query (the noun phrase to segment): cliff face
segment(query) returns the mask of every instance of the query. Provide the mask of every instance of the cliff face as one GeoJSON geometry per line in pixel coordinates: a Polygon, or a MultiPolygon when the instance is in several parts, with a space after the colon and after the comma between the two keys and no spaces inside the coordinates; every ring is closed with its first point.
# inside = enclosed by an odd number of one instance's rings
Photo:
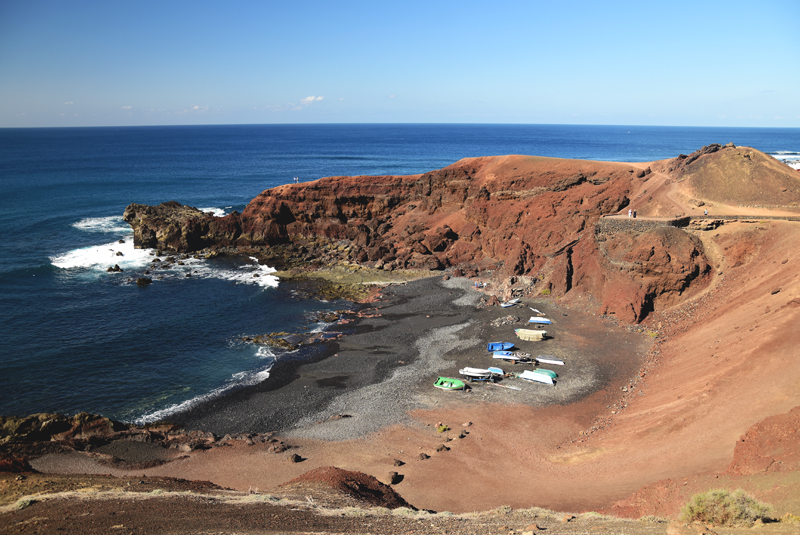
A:
{"type": "Polygon", "coordinates": [[[316,262],[352,261],[388,270],[410,268],[438,270],[450,267],[491,277],[509,293],[512,286],[526,294],[545,290],[561,296],[570,292],[589,294],[604,312],[620,314],[627,321],[639,321],[662,295],[676,295],[709,270],[701,248],[676,229],[668,235],[655,233],[640,243],[637,235],[605,237],[601,253],[593,226],[602,215],[616,213],[628,206],[631,192],[640,186],[644,172],[630,164],[518,156],[467,158],[443,169],[412,176],[368,176],[323,178],[311,183],[285,185],[262,192],[240,213],[217,218],[171,201],[156,207],[130,205],[123,216],[134,228],[136,246],[188,252],[210,246],[266,246],[316,262]]]}

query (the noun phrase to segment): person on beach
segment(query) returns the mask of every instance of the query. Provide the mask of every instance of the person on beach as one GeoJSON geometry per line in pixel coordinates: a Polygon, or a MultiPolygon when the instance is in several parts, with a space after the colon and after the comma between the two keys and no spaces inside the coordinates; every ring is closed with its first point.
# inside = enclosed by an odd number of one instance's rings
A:
{"type": "Polygon", "coordinates": [[[633,210],[632,213],[632,217],[635,218],[636,218],[636,210],[633,210]]]}
{"type": "Polygon", "coordinates": [[[628,218],[631,218],[632,216],[632,209],[629,209],[628,212],[628,218]]]}
{"type": "Polygon", "coordinates": [[[708,215],[708,211],[706,208],[704,211],[704,215],[706,216],[708,215]]]}

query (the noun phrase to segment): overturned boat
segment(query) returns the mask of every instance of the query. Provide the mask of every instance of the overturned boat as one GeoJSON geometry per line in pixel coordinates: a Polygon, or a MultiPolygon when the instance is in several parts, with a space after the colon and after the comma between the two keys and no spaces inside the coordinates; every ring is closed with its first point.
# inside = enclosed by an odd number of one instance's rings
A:
{"type": "Polygon", "coordinates": [[[515,330],[516,335],[521,339],[527,341],[539,341],[544,339],[547,335],[547,331],[542,330],[538,330],[526,329],[519,328],[515,330]]]}
{"type": "Polygon", "coordinates": [[[557,365],[564,366],[564,361],[555,357],[551,355],[540,355],[534,358],[537,363],[546,364],[557,365]]]}
{"type": "Polygon", "coordinates": [[[528,370],[517,376],[521,379],[527,380],[527,381],[543,383],[544,384],[555,385],[553,378],[546,374],[538,373],[528,370]]]}

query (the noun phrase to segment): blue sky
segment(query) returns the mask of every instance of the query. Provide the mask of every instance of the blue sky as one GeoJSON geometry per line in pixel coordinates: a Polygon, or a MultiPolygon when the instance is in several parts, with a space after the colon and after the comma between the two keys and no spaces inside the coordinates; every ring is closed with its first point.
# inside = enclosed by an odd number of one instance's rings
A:
{"type": "Polygon", "coordinates": [[[271,123],[524,123],[800,127],[800,4],[797,0],[660,2],[526,1],[471,2],[467,1],[341,2],[64,1],[4,0],[0,2],[0,127],[271,123]]]}

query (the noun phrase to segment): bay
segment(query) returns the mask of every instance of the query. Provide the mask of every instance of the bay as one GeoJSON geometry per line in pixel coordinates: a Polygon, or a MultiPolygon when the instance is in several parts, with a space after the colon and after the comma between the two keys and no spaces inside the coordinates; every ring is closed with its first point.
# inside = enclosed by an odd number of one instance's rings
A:
{"type": "Polygon", "coordinates": [[[0,415],[89,411],[128,421],[148,421],[237,387],[269,379],[269,370],[276,358],[299,358],[243,343],[241,337],[265,332],[322,329],[311,313],[345,305],[298,298],[290,284],[279,284],[268,277],[269,267],[252,262],[195,262],[143,289],[131,283],[151,258],[148,251],[133,251],[130,230],[120,217],[129,202],[155,204],[171,200],[222,213],[239,210],[264,189],[291,182],[294,176],[305,182],[324,176],[414,174],[440,168],[466,157],[511,154],[614,161],[647,161],[684,155],[711,143],[747,145],[782,158],[797,159],[800,154],[800,129],[708,128],[554,125],[255,125],[37,129],[0,129],[0,329],[0,415]],[[111,275],[105,269],[118,262],[125,272],[111,275]],[[260,284],[253,284],[253,272],[261,273],[260,284]]]}

